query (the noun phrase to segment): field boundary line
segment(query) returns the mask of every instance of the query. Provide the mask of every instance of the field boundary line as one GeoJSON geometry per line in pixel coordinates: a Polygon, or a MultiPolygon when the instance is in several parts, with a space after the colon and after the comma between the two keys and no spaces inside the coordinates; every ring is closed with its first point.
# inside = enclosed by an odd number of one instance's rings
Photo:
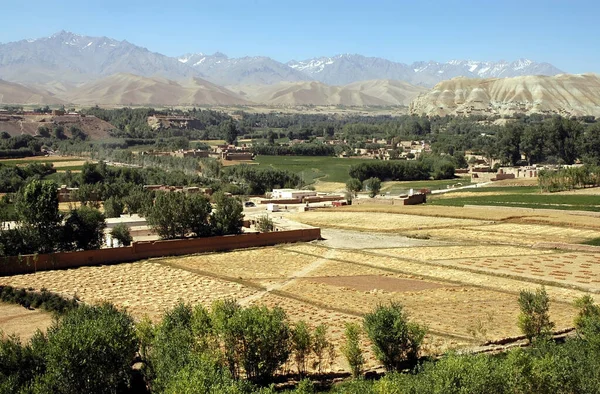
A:
{"type": "MultiPolygon", "coordinates": [[[[347,249],[348,252],[373,256],[378,257],[384,257],[407,262],[427,265],[451,270],[459,272],[469,272],[486,276],[499,277],[512,280],[519,282],[540,284],[569,290],[579,291],[585,293],[595,293],[591,291],[577,288],[577,286],[553,285],[551,281],[531,280],[524,280],[520,277],[501,274],[497,274],[486,272],[482,272],[472,269],[460,269],[450,266],[423,261],[415,259],[403,258],[394,257],[375,253],[371,253],[359,250],[353,250],[347,249]]],[[[466,283],[461,281],[436,277],[431,275],[417,274],[409,271],[393,268],[383,267],[370,264],[350,261],[337,258],[329,259],[333,261],[376,269],[387,272],[418,277],[426,280],[483,289],[511,295],[518,295],[519,291],[514,291],[486,286],[478,284],[466,283]]],[[[567,301],[553,300],[554,303],[572,305],[567,301]]],[[[309,253],[304,252],[305,255],[316,256],[309,253]]],[[[323,246],[325,249],[330,247],[323,246]]]]}

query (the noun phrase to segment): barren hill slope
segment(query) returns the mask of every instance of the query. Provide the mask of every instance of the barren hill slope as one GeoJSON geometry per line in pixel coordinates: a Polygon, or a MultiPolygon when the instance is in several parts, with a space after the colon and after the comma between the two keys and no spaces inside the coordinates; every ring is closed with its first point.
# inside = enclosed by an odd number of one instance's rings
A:
{"type": "Polygon", "coordinates": [[[113,125],[94,116],[75,116],[71,115],[63,116],[56,116],[47,114],[41,115],[12,115],[0,116],[0,131],[6,131],[12,136],[22,135],[23,134],[36,135],[40,126],[43,126],[51,130],[60,125],[65,129],[67,136],[71,136],[70,132],[70,128],[74,126],[81,130],[93,140],[109,138],[111,130],[116,129],[113,125]]]}
{"type": "Polygon", "coordinates": [[[194,78],[184,82],[179,82],[157,77],[145,77],[124,73],[120,73],[82,86],[65,93],[63,97],[70,102],[83,105],[128,105],[132,104],[143,105],[209,105],[213,104],[226,105],[247,104],[246,100],[226,89],[199,78],[194,78]]]}
{"type": "Polygon", "coordinates": [[[600,76],[593,74],[572,75],[568,74],[561,74],[554,76],[529,76],[499,79],[471,79],[460,77],[439,83],[430,91],[415,98],[410,106],[410,112],[415,114],[442,115],[452,114],[465,115],[510,115],[516,113],[541,113],[571,115],[593,115],[600,116],[600,76]]]}
{"type": "Polygon", "coordinates": [[[318,82],[284,82],[274,85],[256,85],[232,87],[231,89],[253,102],[272,105],[331,105],[364,106],[408,105],[413,98],[420,93],[427,90],[401,81],[379,80],[368,81],[358,82],[344,86],[331,86],[318,82]]]}
{"type": "Polygon", "coordinates": [[[15,83],[0,80],[0,104],[62,104],[65,102],[48,92],[31,88],[15,83]]]}

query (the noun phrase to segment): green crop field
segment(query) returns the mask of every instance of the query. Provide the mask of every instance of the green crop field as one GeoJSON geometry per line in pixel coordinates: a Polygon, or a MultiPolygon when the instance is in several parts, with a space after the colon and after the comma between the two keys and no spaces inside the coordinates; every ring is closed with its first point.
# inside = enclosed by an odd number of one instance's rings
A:
{"type": "Polygon", "coordinates": [[[260,168],[270,167],[285,170],[296,173],[302,176],[307,184],[313,184],[317,179],[327,182],[346,182],[349,178],[348,172],[351,165],[358,164],[362,162],[369,162],[372,160],[366,159],[352,159],[332,157],[314,156],[258,156],[255,160],[260,168]]]}
{"type": "Polygon", "coordinates": [[[536,186],[494,186],[490,187],[487,186],[483,187],[463,189],[459,189],[455,191],[459,192],[480,193],[490,193],[490,192],[502,194],[529,194],[540,193],[540,188],[536,186]]]}
{"type": "Polygon", "coordinates": [[[4,159],[0,160],[0,164],[7,165],[24,165],[36,163],[42,164],[47,163],[51,163],[59,161],[63,162],[76,161],[80,161],[83,159],[75,157],[70,158],[49,156],[42,159],[38,158],[9,159],[4,159]]]}
{"type": "Polygon", "coordinates": [[[428,204],[435,205],[452,206],[475,205],[482,205],[548,209],[573,210],[600,211],[600,197],[591,195],[558,195],[544,194],[529,192],[522,193],[479,196],[475,192],[473,196],[467,196],[461,195],[460,197],[452,198],[445,197],[441,198],[432,197],[428,199],[428,204]]]}

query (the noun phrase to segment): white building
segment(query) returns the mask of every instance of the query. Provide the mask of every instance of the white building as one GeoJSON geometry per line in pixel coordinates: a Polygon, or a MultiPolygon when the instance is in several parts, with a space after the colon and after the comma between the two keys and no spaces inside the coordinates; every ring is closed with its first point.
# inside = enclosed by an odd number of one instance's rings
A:
{"type": "Polygon", "coordinates": [[[272,199],[292,199],[316,196],[318,194],[314,191],[308,190],[286,189],[273,189],[271,196],[272,199]]]}

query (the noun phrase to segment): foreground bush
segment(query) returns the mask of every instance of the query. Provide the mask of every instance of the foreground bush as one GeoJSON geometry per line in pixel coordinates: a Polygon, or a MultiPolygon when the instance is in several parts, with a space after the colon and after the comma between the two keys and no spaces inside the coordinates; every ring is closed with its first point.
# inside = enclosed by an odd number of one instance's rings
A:
{"type": "Polygon", "coordinates": [[[367,334],[373,344],[373,349],[376,356],[383,365],[387,371],[398,371],[407,367],[406,362],[410,364],[415,363],[419,355],[419,351],[426,332],[425,328],[415,323],[409,322],[406,314],[400,304],[396,303],[392,303],[388,306],[380,305],[371,313],[365,315],[364,320],[364,327],[367,334]]]}
{"type": "Polygon", "coordinates": [[[55,320],[46,335],[38,332],[27,345],[23,345],[15,338],[1,338],[0,343],[0,392],[13,393],[114,393],[126,391],[130,383],[132,363],[138,347],[133,320],[129,315],[108,304],[97,307],[81,306],[68,312],[59,320],[55,320]]]}

